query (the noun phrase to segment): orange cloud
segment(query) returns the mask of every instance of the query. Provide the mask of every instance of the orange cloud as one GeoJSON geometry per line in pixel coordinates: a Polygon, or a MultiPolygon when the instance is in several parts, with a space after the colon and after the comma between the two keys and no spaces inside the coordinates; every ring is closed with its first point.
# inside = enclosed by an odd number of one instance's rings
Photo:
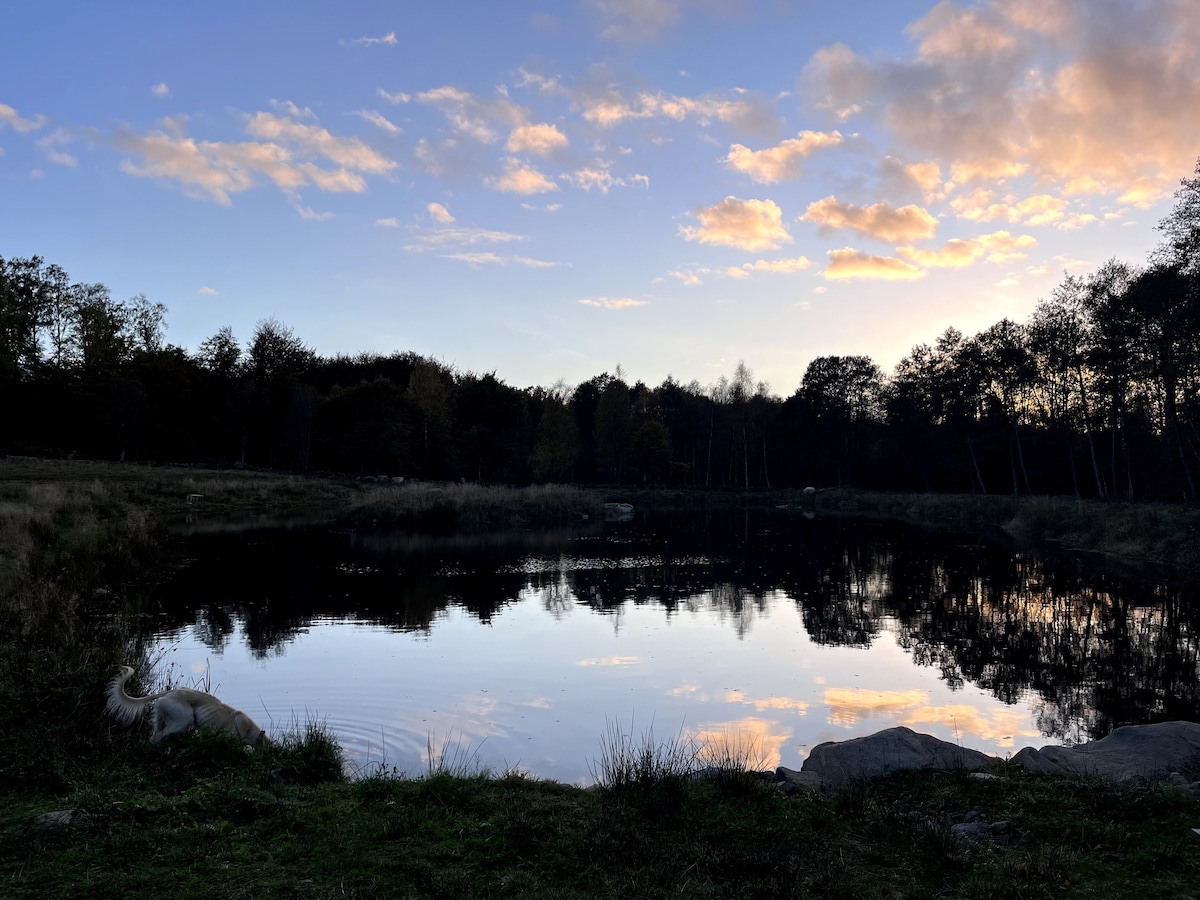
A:
{"type": "Polygon", "coordinates": [[[1016,737],[1041,737],[1039,729],[1030,726],[1029,717],[1025,712],[1006,710],[996,710],[989,715],[972,706],[964,705],[950,705],[938,707],[924,707],[907,713],[898,723],[919,730],[922,726],[936,724],[962,735],[971,735],[987,741],[995,741],[999,747],[1012,747],[1016,737]]]}
{"type": "Polygon", "coordinates": [[[916,44],[907,56],[869,61],[840,43],[817,52],[805,67],[802,83],[816,105],[834,113],[857,106],[884,126],[892,144],[942,160],[957,183],[1024,176],[1056,193],[1069,183],[1071,192],[1125,197],[1124,202],[1148,205],[1170,194],[1180,177],[1192,170],[1200,140],[1200,118],[1182,111],[1200,109],[1200,22],[1193,0],[1148,0],[1139,4],[1109,4],[1100,16],[1086,0],[999,0],[962,5],[944,0],[907,30],[916,44]]]}
{"type": "Polygon", "coordinates": [[[915,264],[929,268],[962,268],[973,264],[986,256],[988,262],[1001,262],[1022,258],[1026,255],[1023,251],[1037,245],[1036,239],[1028,235],[1013,237],[1008,231],[999,231],[971,239],[951,239],[940,250],[922,249],[906,246],[897,248],[898,255],[915,264]]]}
{"type": "Polygon", "coordinates": [[[715,245],[729,246],[748,251],[758,251],[777,248],[780,244],[791,243],[793,239],[782,223],[782,209],[771,200],[743,200],[731,196],[710,207],[697,208],[692,215],[700,221],[700,226],[680,226],[680,233],[686,240],[715,245]]]}
{"type": "Polygon", "coordinates": [[[541,156],[547,156],[556,151],[567,147],[569,142],[566,136],[554,124],[532,124],[519,126],[512,131],[506,144],[506,149],[512,153],[526,152],[541,156]]]}
{"type": "Polygon", "coordinates": [[[558,186],[549,178],[531,167],[522,165],[517,159],[509,157],[505,159],[505,172],[501,175],[486,178],[484,183],[495,190],[526,195],[559,190],[558,186]]]}
{"type": "Polygon", "coordinates": [[[881,280],[914,280],[924,277],[927,273],[918,267],[895,258],[874,256],[847,247],[841,249],[828,251],[829,263],[822,275],[827,280],[851,280],[858,279],[881,280]]]}
{"type": "Polygon", "coordinates": [[[798,178],[801,174],[800,163],[818,149],[836,146],[842,143],[843,137],[838,131],[826,132],[802,131],[797,138],[786,140],[774,147],[753,151],[741,144],[732,144],[727,157],[727,164],[731,169],[748,174],[756,183],[773,183],[798,178]]]}
{"type": "Polygon", "coordinates": [[[823,232],[845,228],[888,242],[920,240],[933,236],[937,227],[937,219],[927,211],[914,205],[895,208],[883,201],[864,207],[838,201],[835,197],[830,196],[822,200],[811,203],[801,219],[818,224],[823,232]]]}
{"type": "Polygon", "coordinates": [[[747,717],[726,722],[706,723],[693,736],[701,746],[699,757],[702,764],[719,765],[727,761],[741,760],[749,769],[773,769],[781,763],[783,746],[792,736],[791,728],[781,728],[778,722],[755,717],[747,717]]]}
{"type": "Polygon", "coordinates": [[[899,712],[916,707],[921,707],[928,703],[929,697],[927,691],[915,690],[900,691],[896,690],[873,691],[851,688],[827,688],[824,694],[824,702],[829,708],[829,723],[851,728],[864,718],[876,718],[882,716],[892,716],[899,712]]]}

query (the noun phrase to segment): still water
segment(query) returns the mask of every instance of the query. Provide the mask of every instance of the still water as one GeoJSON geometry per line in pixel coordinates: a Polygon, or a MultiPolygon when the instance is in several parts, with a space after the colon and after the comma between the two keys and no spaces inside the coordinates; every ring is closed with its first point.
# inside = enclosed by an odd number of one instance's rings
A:
{"type": "Polygon", "coordinates": [[[205,676],[221,699],[248,712],[270,732],[312,719],[325,722],[344,747],[353,770],[423,773],[429,752],[501,771],[510,767],[561,781],[588,783],[609,727],[662,740],[681,734],[753,748],[759,765],[799,767],[811,746],[901,724],[993,754],[1101,736],[1117,724],[1200,717],[1200,596],[1183,586],[1106,570],[1095,558],[1030,556],[970,537],[938,534],[890,524],[776,512],[649,516],[558,531],[436,536],[310,527],[194,531],[183,538],[186,558],[159,590],[160,610],[154,624],[156,650],[179,684],[205,676]]]}

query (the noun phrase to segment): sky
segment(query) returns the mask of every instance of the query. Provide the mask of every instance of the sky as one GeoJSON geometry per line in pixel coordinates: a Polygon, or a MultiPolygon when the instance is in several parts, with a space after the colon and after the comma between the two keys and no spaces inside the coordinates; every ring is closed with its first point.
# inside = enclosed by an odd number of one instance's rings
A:
{"type": "Polygon", "coordinates": [[[259,321],[274,316],[322,355],[412,351],[517,386],[575,384],[620,365],[628,380],[713,383],[743,362],[778,396],[792,394],[815,356],[867,354],[887,372],[914,347],[953,326],[970,335],[1006,317],[1022,322],[1067,274],[1084,275],[1112,256],[1139,264],[1159,240],[1155,227],[1200,156],[1200,0],[739,0],[558,0],[554,2],[208,2],[197,4],[20,0],[7,6],[0,38],[0,257],[40,256],[65,268],[74,281],[106,283],[118,300],[141,294],[168,307],[168,341],[191,350],[225,325],[245,343],[259,321]]]}

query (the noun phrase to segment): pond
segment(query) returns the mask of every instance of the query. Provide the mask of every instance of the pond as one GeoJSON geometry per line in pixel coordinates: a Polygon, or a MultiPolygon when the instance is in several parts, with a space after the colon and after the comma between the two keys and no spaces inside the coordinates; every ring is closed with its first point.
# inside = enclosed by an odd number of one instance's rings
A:
{"type": "Polygon", "coordinates": [[[1003,757],[1025,746],[1086,740],[1128,723],[1200,718],[1200,603],[1193,589],[1106,570],[1095,558],[1030,555],[972,538],[883,523],[777,511],[635,516],[634,521],[550,531],[437,536],[317,527],[195,530],[183,538],[185,558],[159,589],[154,652],[184,685],[205,677],[223,701],[243,709],[270,731],[314,719],[328,724],[359,774],[384,768],[419,776],[432,757],[578,783],[591,782],[602,738],[611,728],[660,741],[683,735],[746,749],[760,766],[800,766],[810,747],[900,724],[1003,757]]]}

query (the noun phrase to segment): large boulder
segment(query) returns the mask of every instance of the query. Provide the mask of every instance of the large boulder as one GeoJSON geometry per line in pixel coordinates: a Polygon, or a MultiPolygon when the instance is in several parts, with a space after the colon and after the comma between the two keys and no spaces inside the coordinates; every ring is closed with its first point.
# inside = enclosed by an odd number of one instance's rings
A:
{"type": "Polygon", "coordinates": [[[864,781],[904,770],[919,769],[963,770],[976,771],[995,761],[993,757],[900,726],[887,729],[871,735],[840,742],[825,742],[814,747],[803,764],[802,772],[819,775],[823,785],[831,787],[855,781],[864,781]]]}
{"type": "Polygon", "coordinates": [[[1200,767],[1200,723],[1174,721],[1155,724],[1118,727],[1103,739],[1071,747],[1047,746],[1040,749],[1028,748],[1020,750],[1011,761],[1035,772],[1058,774],[1085,773],[1102,775],[1121,780],[1158,777],[1200,767]]]}

